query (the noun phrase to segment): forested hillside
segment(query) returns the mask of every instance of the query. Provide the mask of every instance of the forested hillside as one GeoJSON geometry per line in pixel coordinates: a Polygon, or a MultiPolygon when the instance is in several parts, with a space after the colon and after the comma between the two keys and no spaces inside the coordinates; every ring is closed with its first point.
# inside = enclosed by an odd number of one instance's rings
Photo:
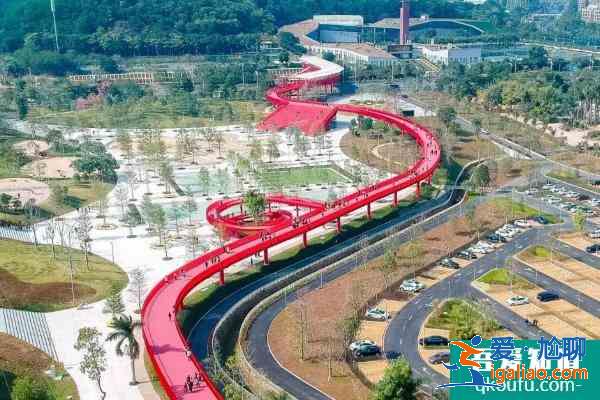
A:
{"type": "MultiPolygon", "coordinates": [[[[155,0],[55,0],[59,40],[62,51],[71,50],[81,54],[97,53],[126,56],[230,53],[256,49],[261,34],[275,32],[277,26],[309,18],[314,14],[329,14],[333,13],[362,15],[369,21],[387,17],[398,17],[400,0],[155,0]]],[[[0,0],[0,52],[13,52],[25,46],[38,50],[54,50],[54,38],[50,0],[0,0]]],[[[432,16],[457,17],[470,17],[476,8],[472,4],[451,2],[443,0],[412,0],[413,15],[428,14],[432,16]]]]}
{"type": "MultiPolygon", "coordinates": [[[[62,49],[85,53],[119,54],[124,56],[169,54],[226,53],[254,49],[261,33],[274,31],[274,20],[251,0],[168,0],[158,1],[136,0],[55,0],[59,39],[62,49]]],[[[23,47],[27,41],[34,47],[40,49],[54,49],[54,40],[50,0],[1,0],[0,5],[0,52],[11,52],[23,47]]]]}

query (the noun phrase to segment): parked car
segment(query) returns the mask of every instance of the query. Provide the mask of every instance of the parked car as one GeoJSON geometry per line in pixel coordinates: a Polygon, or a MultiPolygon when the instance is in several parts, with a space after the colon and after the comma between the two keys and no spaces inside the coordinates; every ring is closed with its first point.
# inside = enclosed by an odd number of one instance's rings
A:
{"type": "Polygon", "coordinates": [[[514,225],[521,228],[528,228],[531,226],[529,221],[528,221],[524,219],[519,219],[514,221],[514,225]]]}
{"type": "Polygon", "coordinates": [[[477,259],[477,255],[467,250],[462,250],[464,251],[460,251],[456,256],[457,257],[466,260],[470,260],[477,259]]]}
{"type": "Polygon", "coordinates": [[[450,353],[449,351],[445,351],[443,352],[437,353],[430,357],[428,361],[432,364],[450,363],[450,353]]]}
{"type": "Polygon", "coordinates": [[[382,355],[381,354],[381,350],[379,346],[372,344],[374,345],[364,345],[353,351],[353,355],[355,359],[365,358],[365,357],[382,355]]]}
{"type": "Polygon", "coordinates": [[[600,252],[600,244],[594,244],[589,246],[585,249],[587,253],[595,254],[596,253],[600,252]]]}
{"type": "Polygon", "coordinates": [[[549,222],[545,217],[540,215],[541,216],[538,216],[534,217],[534,220],[539,223],[543,225],[547,225],[549,222]]]}
{"type": "Polygon", "coordinates": [[[549,291],[544,291],[537,294],[537,299],[542,302],[548,302],[552,301],[557,300],[559,299],[559,295],[556,293],[549,291]]]}
{"type": "Polygon", "coordinates": [[[354,342],[349,345],[349,350],[353,352],[358,349],[362,346],[372,345],[376,345],[375,344],[373,341],[369,340],[359,340],[354,342]]]}
{"type": "Polygon", "coordinates": [[[436,335],[432,335],[434,336],[429,336],[422,338],[419,339],[419,344],[423,346],[447,346],[449,343],[449,339],[442,336],[436,335]]]}
{"type": "Polygon", "coordinates": [[[369,319],[380,321],[385,321],[389,319],[389,314],[385,311],[379,308],[371,308],[366,311],[365,316],[368,320],[369,319]]]}
{"type": "Polygon", "coordinates": [[[423,289],[425,286],[423,283],[419,282],[415,279],[409,279],[404,281],[403,281],[400,287],[401,290],[412,293],[417,292],[423,289]]]}
{"type": "Polygon", "coordinates": [[[442,259],[440,264],[445,267],[452,269],[459,269],[459,264],[450,258],[447,257],[442,259]]]}
{"type": "Polygon", "coordinates": [[[487,240],[488,240],[493,243],[500,243],[507,242],[507,237],[501,235],[496,233],[494,233],[487,236],[487,240]]]}
{"type": "Polygon", "coordinates": [[[530,302],[529,301],[528,297],[524,296],[517,295],[508,299],[507,302],[509,305],[514,306],[527,304],[530,302]]]}
{"type": "Polygon", "coordinates": [[[596,230],[590,232],[589,231],[587,235],[592,239],[600,239],[600,229],[596,229],[596,230]]]}

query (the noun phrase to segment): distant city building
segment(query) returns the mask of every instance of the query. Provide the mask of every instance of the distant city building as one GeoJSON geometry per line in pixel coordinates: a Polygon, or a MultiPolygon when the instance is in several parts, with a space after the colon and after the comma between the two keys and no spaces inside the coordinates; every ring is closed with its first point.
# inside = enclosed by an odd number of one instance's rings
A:
{"type": "Polygon", "coordinates": [[[383,66],[390,65],[398,61],[396,57],[384,50],[369,44],[353,43],[330,43],[328,44],[306,46],[310,53],[322,55],[326,53],[333,53],[337,59],[344,63],[365,64],[383,66]]]}
{"type": "Polygon", "coordinates": [[[600,23],[600,0],[589,0],[587,6],[581,9],[581,16],[584,21],[591,23],[600,23]],[[592,2],[594,4],[588,4],[592,2]]]}
{"type": "Polygon", "coordinates": [[[458,47],[450,45],[440,45],[432,44],[430,45],[423,45],[417,46],[423,57],[434,64],[443,65],[447,65],[450,63],[458,63],[466,65],[480,63],[482,60],[482,49],[478,46],[458,47]]]}
{"type": "Polygon", "coordinates": [[[508,10],[523,9],[528,9],[529,5],[529,1],[527,0],[507,0],[506,3],[506,7],[508,10]]]}

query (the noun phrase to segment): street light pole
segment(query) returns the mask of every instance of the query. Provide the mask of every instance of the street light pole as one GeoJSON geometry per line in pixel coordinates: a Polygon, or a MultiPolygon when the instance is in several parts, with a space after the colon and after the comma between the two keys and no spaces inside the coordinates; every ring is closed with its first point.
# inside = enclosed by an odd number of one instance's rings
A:
{"type": "Polygon", "coordinates": [[[50,0],[50,6],[53,17],[53,21],[55,38],[56,52],[60,52],[59,44],[58,39],[57,29],[56,16],[56,12],[54,0],[50,0]]]}

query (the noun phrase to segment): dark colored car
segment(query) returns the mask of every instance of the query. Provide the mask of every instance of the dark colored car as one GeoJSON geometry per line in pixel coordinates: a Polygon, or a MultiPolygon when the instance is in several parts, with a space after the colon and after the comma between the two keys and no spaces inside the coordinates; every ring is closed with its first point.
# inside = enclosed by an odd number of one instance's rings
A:
{"type": "Polygon", "coordinates": [[[450,353],[449,351],[445,351],[443,352],[437,353],[430,357],[429,360],[430,363],[433,364],[449,363],[450,361],[450,353]]]}
{"type": "Polygon", "coordinates": [[[532,219],[536,220],[535,221],[543,225],[545,225],[549,223],[549,221],[543,216],[538,216],[532,219]]]}
{"type": "Polygon", "coordinates": [[[470,260],[477,259],[477,255],[474,253],[469,251],[463,250],[465,251],[461,251],[455,256],[458,258],[460,258],[466,260],[470,260]]]}
{"type": "Polygon", "coordinates": [[[445,258],[441,260],[441,265],[448,268],[453,269],[459,269],[459,264],[456,262],[449,258],[445,258]]]}
{"type": "Polygon", "coordinates": [[[559,299],[559,295],[556,293],[549,291],[545,291],[538,293],[537,298],[539,301],[544,302],[548,302],[552,301],[557,300],[559,299]]]}
{"type": "Polygon", "coordinates": [[[600,244],[594,244],[587,247],[586,248],[586,252],[589,253],[596,253],[600,252],[600,244]]]}
{"type": "Polygon", "coordinates": [[[395,360],[401,357],[401,353],[394,351],[387,351],[385,354],[385,358],[388,360],[395,360]]]}
{"type": "Polygon", "coordinates": [[[440,336],[427,336],[429,337],[421,338],[419,340],[419,344],[423,346],[446,346],[449,344],[449,340],[447,338],[440,336]]]}
{"type": "Polygon", "coordinates": [[[364,345],[355,350],[353,353],[355,359],[367,357],[371,356],[380,355],[381,353],[381,349],[376,345],[364,345]]]}
{"type": "Polygon", "coordinates": [[[497,234],[494,233],[487,236],[487,238],[490,242],[497,243],[502,243],[507,242],[507,240],[504,236],[497,234]]]}

